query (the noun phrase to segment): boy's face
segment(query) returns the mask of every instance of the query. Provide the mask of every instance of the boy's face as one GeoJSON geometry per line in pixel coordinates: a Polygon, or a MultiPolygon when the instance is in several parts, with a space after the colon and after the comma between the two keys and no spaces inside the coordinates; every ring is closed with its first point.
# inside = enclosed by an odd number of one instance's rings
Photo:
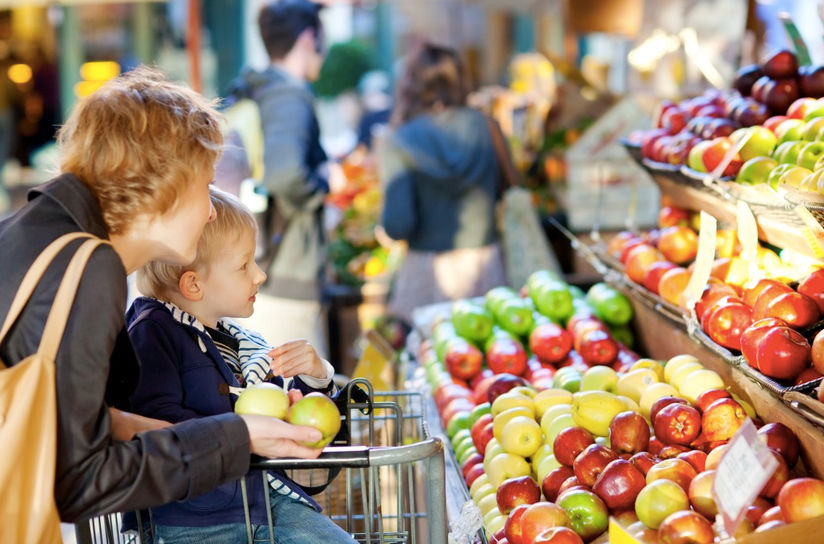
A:
{"type": "Polygon", "coordinates": [[[248,317],[253,314],[255,297],[261,284],[265,281],[266,275],[255,262],[255,233],[251,230],[247,230],[235,237],[229,237],[215,253],[207,272],[200,276],[200,283],[203,293],[200,312],[207,322],[215,322],[222,317],[248,317]]]}

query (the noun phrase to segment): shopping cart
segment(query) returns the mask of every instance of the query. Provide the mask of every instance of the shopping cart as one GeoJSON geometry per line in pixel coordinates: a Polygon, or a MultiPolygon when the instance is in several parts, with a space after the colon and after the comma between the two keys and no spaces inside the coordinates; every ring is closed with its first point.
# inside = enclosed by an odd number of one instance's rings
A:
{"type": "MultiPolygon", "coordinates": [[[[348,433],[350,446],[329,446],[318,459],[259,459],[252,462],[251,468],[259,471],[267,491],[265,470],[282,469],[295,481],[304,486],[313,487],[327,483],[331,470],[340,469],[340,473],[315,497],[329,517],[361,543],[419,543],[446,544],[447,528],[445,496],[445,466],[443,441],[430,435],[423,416],[424,400],[420,393],[408,391],[374,392],[369,381],[357,379],[345,391],[347,403],[343,415],[344,437],[348,433]]],[[[136,533],[120,534],[120,514],[96,517],[87,524],[77,526],[77,544],[136,544],[143,541],[136,533]]],[[[151,530],[151,520],[144,515],[138,524],[151,530]]],[[[251,543],[248,503],[244,500],[249,539],[251,543]]],[[[246,500],[245,480],[241,480],[241,486],[246,500]]]]}

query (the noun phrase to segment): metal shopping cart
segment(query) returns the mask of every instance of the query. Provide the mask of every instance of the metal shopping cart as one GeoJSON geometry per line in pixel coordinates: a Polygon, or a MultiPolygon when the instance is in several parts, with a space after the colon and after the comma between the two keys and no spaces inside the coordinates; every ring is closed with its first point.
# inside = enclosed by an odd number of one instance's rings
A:
{"type": "MultiPolygon", "coordinates": [[[[265,459],[252,461],[252,469],[258,469],[266,484],[266,470],[283,469],[295,481],[304,486],[312,487],[326,484],[331,470],[340,469],[340,474],[315,498],[334,521],[361,543],[419,543],[446,544],[447,528],[445,496],[445,466],[443,441],[430,435],[424,417],[424,400],[419,393],[407,391],[374,392],[369,381],[357,379],[345,391],[347,408],[342,411],[343,424],[351,445],[328,447],[318,459],[265,459]]],[[[87,524],[77,526],[77,544],[136,544],[143,541],[136,533],[120,534],[120,514],[96,517],[87,524]]],[[[248,534],[251,541],[248,505],[246,511],[248,534]]],[[[138,522],[151,527],[151,521],[144,518],[138,522]]],[[[241,479],[243,492],[245,497],[245,482],[241,479]]]]}

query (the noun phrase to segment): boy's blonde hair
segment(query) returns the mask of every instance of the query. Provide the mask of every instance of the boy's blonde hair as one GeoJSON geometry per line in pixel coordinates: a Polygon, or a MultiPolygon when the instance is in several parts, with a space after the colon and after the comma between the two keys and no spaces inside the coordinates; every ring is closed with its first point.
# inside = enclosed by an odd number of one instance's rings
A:
{"type": "Polygon", "coordinates": [[[210,192],[210,200],[216,211],[216,218],[211,222],[207,223],[198,242],[195,261],[185,266],[167,264],[157,261],[152,261],[137,271],[137,287],[141,294],[167,300],[169,292],[178,290],[180,277],[189,270],[208,275],[209,268],[227,243],[233,242],[246,232],[255,237],[257,226],[256,222],[250,211],[235,197],[212,186],[210,192]]]}
{"type": "Polygon", "coordinates": [[[78,102],[70,116],[57,134],[60,172],[73,174],[88,186],[99,202],[109,234],[121,233],[138,213],[164,213],[177,204],[179,196],[195,178],[212,172],[222,150],[221,116],[210,101],[186,86],[168,81],[161,72],[142,66],[111,80],[89,96],[78,102]]]}

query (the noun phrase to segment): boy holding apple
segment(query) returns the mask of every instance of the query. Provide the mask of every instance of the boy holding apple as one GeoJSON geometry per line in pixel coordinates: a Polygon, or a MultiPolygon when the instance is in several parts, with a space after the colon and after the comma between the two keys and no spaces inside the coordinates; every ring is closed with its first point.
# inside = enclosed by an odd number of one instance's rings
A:
{"type": "MultiPolygon", "coordinates": [[[[227,388],[255,384],[267,380],[289,390],[290,401],[315,390],[334,396],[333,369],[306,341],[297,340],[272,348],[255,332],[242,328],[226,317],[248,317],[253,313],[256,292],[267,276],[254,261],[256,224],[251,214],[232,196],[212,188],[210,198],[217,217],[205,227],[197,245],[195,261],[183,267],[152,261],[137,272],[138,289],[148,296],[136,299],[127,313],[128,332],[142,365],[141,377],[131,399],[134,410],[141,415],[173,422],[233,411],[235,402],[227,388]],[[274,378],[267,378],[270,368],[274,378]]],[[[276,541],[288,535],[288,542],[354,542],[350,536],[321,513],[318,504],[281,472],[269,474],[270,502],[266,504],[262,480],[257,473],[245,475],[254,538],[268,538],[267,507],[271,509],[276,541]]],[[[238,480],[187,501],[176,502],[152,509],[156,539],[165,542],[246,541],[245,515],[238,480]]]]}

